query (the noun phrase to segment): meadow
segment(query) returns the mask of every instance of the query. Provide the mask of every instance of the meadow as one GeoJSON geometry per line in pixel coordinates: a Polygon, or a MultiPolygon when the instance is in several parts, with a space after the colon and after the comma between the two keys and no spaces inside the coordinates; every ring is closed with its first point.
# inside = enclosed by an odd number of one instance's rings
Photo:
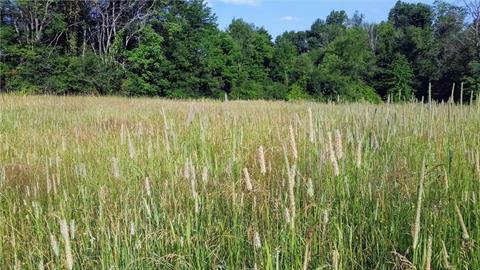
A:
{"type": "Polygon", "coordinates": [[[325,104],[304,102],[230,101],[178,101],[105,97],[0,96],[0,269],[480,269],[480,102],[471,105],[406,103],[402,104],[325,104]]]}

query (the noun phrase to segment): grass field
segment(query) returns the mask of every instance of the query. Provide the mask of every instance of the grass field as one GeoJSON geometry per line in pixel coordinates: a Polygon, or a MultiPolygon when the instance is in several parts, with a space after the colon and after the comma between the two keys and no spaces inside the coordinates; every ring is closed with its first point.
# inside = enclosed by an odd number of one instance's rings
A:
{"type": "Polygon", "coordinates": [[[0,269],[317,269],[480,269],[480,105],[412,104],[392,105],[291,103],[254,101],[250,102],[172,101],[141,99],[79,97],[24,97],[0,96],[0,269]]]}

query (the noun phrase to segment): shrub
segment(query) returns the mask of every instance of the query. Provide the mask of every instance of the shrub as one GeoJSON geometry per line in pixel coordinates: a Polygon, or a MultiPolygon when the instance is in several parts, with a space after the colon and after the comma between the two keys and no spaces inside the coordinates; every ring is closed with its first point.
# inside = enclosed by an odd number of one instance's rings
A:
{"type": "Polygon", "coordinates": [[[297,84],[293,84],[290,88],[290,90],[288,94],[288,100],[306,100],[311,99],[310,95],[299,85],[297,84]]]}
{"type": "Polygon", "coordinates": [[[289,91],[288,87],[284,84],[279,82],[275,82],[270,80],[268,80],[263,83],[264,91],[264,96],[266,99],[283,100],[287,100],[289,91]]]}
{"type": "Polygon", "coordinates": [[[235,99],[243,99],[247,100],[254,99],[259,99],[264,97],[263,93],[264,89],[263,90],[263,85],[258,82],[250,80],[247,80],[234,87],[231,91],[230,96],[235,99]]]}

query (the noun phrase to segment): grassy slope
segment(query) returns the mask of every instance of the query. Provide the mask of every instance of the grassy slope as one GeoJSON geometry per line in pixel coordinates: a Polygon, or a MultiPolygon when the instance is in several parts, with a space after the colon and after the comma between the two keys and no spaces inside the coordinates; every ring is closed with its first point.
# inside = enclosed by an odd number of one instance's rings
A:
{"type": "Polygon", "coordinates": [[[272,269],[400,269],[410,263],[421,269],[427,268],[429,253],[428,237],[431,237],[431,269],[445,269],[448,263],[456,269],[480,269],[480,170],[478,163],[480,147],[480,106],[423,105],[417,104],[391,105],[338,105],[309,103],[255,102],[168,101],[145,99],[70,97],[18,97],[0,96],[0,265],[10,268],[35,269],[40,265],[52,269],[66,267],[65,239],[60,232],[60,221],[64,219],[71,225],[69,234],[75,269],[136,269],[155,268],[210,269],[217,267],[272,269]],[[336,128],[341,132],[344,158],[338,160],[340,174],[335,177],[327,133],[332,132],[334,141],[336,128]],[[262,175],[258,159],[258,146],[264,146],[267,172],[262,175]],[[417,208],[419,210],[418,245],[413,249],[417,208]],[[248,170],[254,190],[247,190],[244,168],[248,170]],[[423,193],[419,196],[423,160],[425,160],[423,193]],[[59,245],[58,257],[52,247],[52,237],[59,245]],[[145,182],[148,176],[151,191],[149,195],[145,182]],[[309,188],[309,178],[313,187],[313,197],[309,188]],[[466,231],[462,230],[462,218],[466,231]]]}

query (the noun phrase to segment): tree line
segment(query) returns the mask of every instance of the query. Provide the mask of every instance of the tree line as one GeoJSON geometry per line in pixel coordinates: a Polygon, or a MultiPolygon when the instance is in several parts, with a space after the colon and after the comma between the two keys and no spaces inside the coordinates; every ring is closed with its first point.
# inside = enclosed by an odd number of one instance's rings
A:
{"type": "Polygon", "coordinates": [[[169,97],[174,98],[221,98],[226,94],[233,99],[270,99],[293,100],[298,99],[364,101],[377,102],[383,100],[403,101],[427,96],[430,86],[432,99],[447,100],[453,91],[456,100],[460,100],[460,91],[451,90],[464,87],[464,100],[480,94],[480,2],[476,0],[465,1],[461,6],[437,0],[431,5],[398,1],[390,11],[387,20],[379,23],[365,23],[363,15],[357,12],[350,16],[344,11],[333,11],[324,19],[316,19],[308,30],[285,32],[274,39],[264,28],[236,19],[224,30],[219,29],[216,16],[203,0],[87,0],[71,1],[49,0],[0,0],[0,91],[32,94],[83,94],[169,97]]]}

